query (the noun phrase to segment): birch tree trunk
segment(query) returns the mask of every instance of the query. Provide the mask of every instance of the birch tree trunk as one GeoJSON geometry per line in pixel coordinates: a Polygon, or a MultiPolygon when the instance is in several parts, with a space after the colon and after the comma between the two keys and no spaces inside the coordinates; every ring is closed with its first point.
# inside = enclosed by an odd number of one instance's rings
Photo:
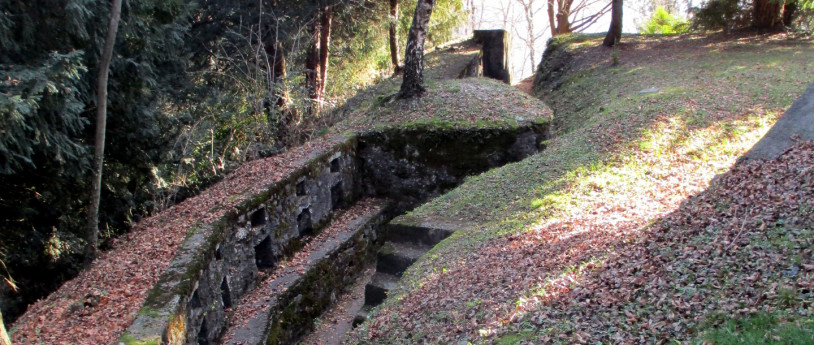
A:
{"type": "Polygon", "coordinates": [[[414,16],[408,36],[402,85],[398,97],[403,99],[421,96],[426,90],[423,84],[423,62],[424,48],[429,20],[436,0],[418,0],[416,7],[414,16]]]}
{"type": "Polygon", "coordinates": [[[92,260],[97,255],[99,235],[98,225],[102,175],[103,171],[106,124],[107,93],[109,70],[121,13],[122,0],[113,0],[108,30],[102,54],[100,58],[98,73],[96,103],[96,128],[95,135],[93,175],[88,212],[88,220],[87,247],[88,261],[92,260]]]}

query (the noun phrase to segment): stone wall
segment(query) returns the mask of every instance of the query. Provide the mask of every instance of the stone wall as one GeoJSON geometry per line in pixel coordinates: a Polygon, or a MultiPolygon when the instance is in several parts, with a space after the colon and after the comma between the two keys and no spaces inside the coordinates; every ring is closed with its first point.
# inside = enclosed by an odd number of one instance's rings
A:
{"type": "Polygon", "coordinates": [[[351,206],[363,195],[384,197],[393,201],[394,209],[374,217],[374,224],[362,226],[354,237],[336,245],[338,249],[326,250],[324,259],[317,260],[312,268],[290,286],[290,293],[270,295],[277,303],[270,317],[257,322],[265,343],[287,343],[298,337],[312,325],[304,320],[318,316],[329,303],[331,295],[345,286],[352,275],[349,269],[373,252],[379,224],[398,212],[406,210],[461,183],[465,177],[511,162],[518,161],[542,149],[541,142],[548,138],[548,123],[525,122],[507,129],[491,127],[465,130],[429,128],[396,129],[348,139],[305,162],[301,168],[253,196],[216,221],[194,225],[181,248],[149,294],[137,317],[119,341],[124,344],[213,344],[224,331],[228,308],[236,304],[257,285],[260,271],[273,269],[279,261],[293,254],[303,246],[303,236],[316,234],[343,208],[351,206]]]}
{"type": "Polygon", "coordinates": [[[152,342],[166,344],[211,344],[221,332],[225,319],[225,309],[239,300],[257,284],[259,270],[270,269],[281,259],[299,249],[302,237],[316,233],[329,221],[334,211],[356,201],[359,196],[361,178],[355,148],[355,140],[351,139],[314,158],[298,171],[272,186],[214,223],[195,226],[157,285],[151,290],[145,303],[136,319],[120,341],[126,344],[148,344],[152,342]]]}
{"type": "Polygon", "coordinates": [[[363,184],[366,194],[389,198],[395,201],[397,210],[401,212],[407,210],[460,184],[464,178],[512,162],[519,161],[541,150],[541,142],[549,138],[548,124],[544,123],[526,123],[517,128],[488,128],[460,130],[418,128],[405,130],[397,129],[363,136],[359,140],[359,156],[362,162],[363,184]]]}

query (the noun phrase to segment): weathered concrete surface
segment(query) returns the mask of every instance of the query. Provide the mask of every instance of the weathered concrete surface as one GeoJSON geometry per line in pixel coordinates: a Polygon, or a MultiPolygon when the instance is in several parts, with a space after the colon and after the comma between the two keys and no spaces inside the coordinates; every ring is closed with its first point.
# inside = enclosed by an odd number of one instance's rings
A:
{"type": "Polygon", "coordinates": [[[306,158],[301,169],[252,198],[243,205],[214,223],[197,225],[189,230],[189,236],[149,294],[137,317],[119,341],[124,344],[140,344],[154,342],[162,344],[210,344],[222,333],[227,309],[257,285],[260,270],[272,268],[281,259],[300,249],[303,236],[317,233],[331,218],[337,208],[352,204],[359,198],[361,177],[356,156],[356,140],[339,144],[318,156],[306,158]]]}
{"type": "MultiPolygon", "coordinates": [[[[418,217],[407,214],[395,218],[387,225],[386,242],[378,252],[376,273],[370,283],[365,286],[365,306],[369,309],[383,302],[391,291],[398,288],[400,279],[404,272],[422,256],[436,245],[458,230],[472,226],[471,223],[443,219],[418,217]]],[[[367,317],[363,312],[358,318],[358,322],[362,322],[367,317]]]]}
{"type": "MultiPolygon", "coordinates": [[[[512,126],[479,128],[464,130],[449,128],[421,128],[399,129],[350,138],[328,150],[313,154],[294,164],[303,167],[271,186],[263,186],[263,190],[213,223],[201,223],[191,228],[181,248],[150,293],[138,316],[119,341],[124,344],[212,344],[224,335],[229,309],[255,288],[260,280],[260,272],[275,269],[279,261],[296,253],[304,246],[303,236],[316,235],[340,209],[353,205],[363,195],[383,196],[396,201],[394,211],[402,211],[461,183],[465,177],[511,162],[520,160],[541,150],[541,142],[549,137],[549,122],[522,121],[512,126]]],[[[240,338],[251,343],[287,343],[295,340],[311,327],[313,320],[330,302],[334,291],[352,283],[353,262],[359,263],[377,236],[367,230],[358,238],[323,244],[331,248],[342,247],[338,251],[327,249],[316,254],[311,271],[282,277],[273,283],[280,291],[266,290],[270,301],[276,301],[276,306],[267,313],[251,320],[248,328],[240,331],[240,338]]],[[[432,245],[447,236],[449,232],[424,234],[411,231],[406,233],[395,231],[393,237],[408,236],[407,242],[424,240],[432,245]]]]}
{"type": "Polygon", "coordinates": [[[814,140],[814,82],[808,88],[792,105],[761,140],[750,149],[740,160],[747,160],[751,159],[770,160],[776,158],[790,148],[795,142],[791,138],[798,137],[803,140],[814,140]]]}
{"type": "Polygon", "coordinates": [[[483,76],[503,81],[508,84],[511,84],[511,37],[509,33],[504,30],[474,30],[474,36],[475,42],[483,44],[482,53],[482,64],[483,76]]]}
{"type": "Polygon", "coordinates": [[[389,219],[387,206],[381,202],[377,208],[352,221],[338,237],[320,244],[318,249],[310,253],[302,273],[293,272],[297,277],[285,278],[294,280],[290,282],[281,282],[285,289],[275,289],[275,291],[285,291],[273,295],[272,302],[260,303],[274,303],[267,313],[259,313],[258,318],[265,322],[264,327],[258,329],[250,325],[245,331],[257,333],[262,330],[263,338],[236,338],[226,344],[292,344],[313,328],[314,320],[328,308],[338,294],[354,283],[356,277],[365,267],[363,263],[372,259],[376,243],[383,229],[383,223],[389,219]]]}
{"type": "Polygon", "coordinates": [[[550,136],[548,123],[526,123],[518,128],[500,129],[490,128],[463,130],[434,130],[419,129],[386,131],[364,136],[359,139],[360,146],[358,155],[361,159],[366,194],[389,198],[397,202],[396,209],[401,212],[407,210],[460,184],[464,178],[508,163],[518,161],[542,150],[541,142],[550,136]]]}
{"type": "Polygon", "coordinates": [[[482,59],[483,53],[484,52],[480,51],[477,56],[474,57],[458,75],[458,78],[463,79],[461,78],[479,77],[483,76],[483,72],[482,59]]]}

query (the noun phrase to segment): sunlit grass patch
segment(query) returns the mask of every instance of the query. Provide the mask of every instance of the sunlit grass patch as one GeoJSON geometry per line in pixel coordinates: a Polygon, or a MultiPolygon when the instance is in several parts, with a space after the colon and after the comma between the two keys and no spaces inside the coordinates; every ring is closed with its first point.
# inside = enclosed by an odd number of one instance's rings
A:
{"type": "Polygon", "coordinates": [[[761,313],[749,317],[730,320],[721,326],[704,333],[703,340],[709,343],[718,345],[753,344],[814,344],[814,319],[808,318],[785,318],[765,313],[761,313]]]}

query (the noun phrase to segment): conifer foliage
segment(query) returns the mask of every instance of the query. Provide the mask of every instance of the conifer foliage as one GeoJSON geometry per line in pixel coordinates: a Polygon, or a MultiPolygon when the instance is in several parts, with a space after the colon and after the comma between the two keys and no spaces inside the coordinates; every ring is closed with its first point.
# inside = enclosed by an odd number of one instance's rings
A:
{"type": "MultiPolygon", "coordinates": [[[[0,257],[6,264],[12,277],[20,283],[20,293],[12,293],[2,286],[5,317],[13,317],[20,312],[24,302],[39,297],[76,271],[84,248],[85,212],[89,185],[92,133],[91,119],[96,109],[95,98],[98,64],[105,36],[111,7],[107,1],[79,0],[58,1],[40,0],[12,0],[0,2],[0,123],[4,134],[0,138],[0,212],[0,257]]],[[[158,110],[162,99],[171,96],[167,91],[184,80],[184,62],[177,59],[183,43],[185,4],[179,0],[128,1],[123,5],[120,32],[114,51],[115,58],[110,66],[109,113],[113,114],[107,126],[107,155],[101,193],[100,227],[105,237],[125,229],[132,216],[145,213],[154,190],[152,170],[166,155],[173,120],[158,110]]]]}

